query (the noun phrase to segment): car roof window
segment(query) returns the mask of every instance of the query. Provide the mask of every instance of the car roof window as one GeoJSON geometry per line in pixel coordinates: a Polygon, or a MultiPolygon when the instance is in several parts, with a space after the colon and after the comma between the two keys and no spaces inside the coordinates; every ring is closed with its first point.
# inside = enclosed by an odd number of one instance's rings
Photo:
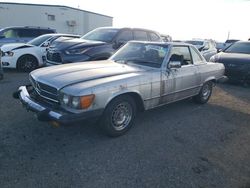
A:
{"type": "Polygon", "coordinates": [[[22,28],[18,28],[20,29],[17,29],[17,34],[18,32],[19,37],[23,38],[36,37],[40,35],[39,32],[39,30],[35,29],[22,28]]]}
{"type": "Polygon", "coordinates": [[[18,35],[16,30],[12,29],[8,29],[3,32],[3,36],[5,36],[5,38],[18,38],[18,35]]]}
{"type": "Polygon", "coordinates": [[[148,41],[147,32],[142,30],[134,30],[134,40],[143,41],[148,41]]]}
{"type": "Polygon", "coordinates": [[[117,41],[128,41],[133,40],[133,35],[131,30],[122,30],[117,37],[117,41]]]}
{"type": "Polygon", "coordinates": [[[171,55],[170,58],[171,60],[171,56],[181,56],[183,57],[183,61],[181,63],[182,66],[193,64],[191,57],[190,51],[188,46],[173,46],[171,51],[171,55]]]}
{"type": "Polygon", "coordinates": [[[160,35],[159,37],[156,33],[150,32],[149,33],[149,34],[151,41],[161,41],[160,35]]]}
{"type": "Polygon", "coordinates": [[[196,64],[203,63],[203,59],[197,51],[192,47],[190,49],[192,55],[193,63],[196,64]]]}

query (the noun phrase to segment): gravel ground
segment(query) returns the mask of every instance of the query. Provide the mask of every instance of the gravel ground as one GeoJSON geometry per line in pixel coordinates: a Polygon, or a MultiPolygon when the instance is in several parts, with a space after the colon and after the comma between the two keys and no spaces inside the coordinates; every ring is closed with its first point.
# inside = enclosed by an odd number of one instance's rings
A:
{"type": "Polygon", "coordinates": [[[38,122],[32,112],[26,112],[17,100],[12,99],[12,94],[19,86],[28,82],[27,74],[8,70],[5,74],[5,79],[0,82],[0,188],[15,187],[35,188],[80,187],[88,188],[115,187],[137,187],[200,188],[216,187],[221,188],[250,188],[250,88],[226,84],[215,87],[212,97],[207,105],[198,105],[189,100],[185,100],[139,114],[134,127],[124,136],[117,138],[111,138],[104,136],[96,124],[86,123],[56,128],[47,123],[38,122]]]}

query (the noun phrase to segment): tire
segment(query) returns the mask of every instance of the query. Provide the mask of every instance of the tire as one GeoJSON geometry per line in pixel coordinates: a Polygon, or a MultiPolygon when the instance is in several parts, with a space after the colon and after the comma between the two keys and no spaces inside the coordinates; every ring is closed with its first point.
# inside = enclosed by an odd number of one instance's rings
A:
{"type": "Polygon", "coordinates": [[[213,83],[211,81],[207,81],[209,82],[204,83],[198,95],[194,96],[193,98],[196,103],[203,104],[207,103],[212,93],[213,83]]]}
{"type": "Polygon", "coordinates": [[[122,135],[129,130],[132,126],[133,125],[136,114],[136,105],[134,99],[128,95],[123,95],[117,97],[110,102],[106,108],[103,114],[101,119],[100,124],[107,135],[111,137],[117,137],[122,135]]]}
{"type": "Polygon", "coordinates": [[[30,55],[25,55],[23,56],[22,56],[18,59],[17,64],[17,69],[24,72],[29,72],[37,68],[38,66],[38,62],[36,58],[34,56],[30,55]]]}
{"type": "Polygon", "coordinates": [[[243,81],[243,87],[249,87],[250,83],[250,75],[247,75],[243,81]]]}

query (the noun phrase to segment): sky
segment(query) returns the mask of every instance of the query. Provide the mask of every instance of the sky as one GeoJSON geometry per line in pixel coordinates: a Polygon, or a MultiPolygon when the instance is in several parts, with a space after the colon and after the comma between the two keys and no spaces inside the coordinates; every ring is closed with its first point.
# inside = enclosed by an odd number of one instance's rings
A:
{"type": "Polygon", "coordinates": [[[137,27],[155,30],[161,33],[171,35],[174,40],[181,40],[197,38],[201,38],[212,39],[223,42],[227,39],[229,33],[229,38],[234,39],[247,40],[250,36],[250,26],[249,22],[250,14],[250,0],[136,0],[80,0],[82,1],[58,0],[1,0],[1,2],[13,2],[22,3],[43,4],[64,5],[111,16],[113,17],[113,26],[118,27],[137,27]]]}

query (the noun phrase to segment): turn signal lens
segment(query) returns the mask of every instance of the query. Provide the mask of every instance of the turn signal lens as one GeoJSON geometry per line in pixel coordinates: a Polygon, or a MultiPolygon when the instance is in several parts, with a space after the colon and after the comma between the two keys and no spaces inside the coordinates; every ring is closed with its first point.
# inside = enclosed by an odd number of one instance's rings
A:
{"type": "Polygon", "coordinates": [[[83,109],[85,109],[91,106],[92,102],[94,101],[95,95],[94,94],[90,95],[82,96],[80,100],[82,110],[83,109]]]}

